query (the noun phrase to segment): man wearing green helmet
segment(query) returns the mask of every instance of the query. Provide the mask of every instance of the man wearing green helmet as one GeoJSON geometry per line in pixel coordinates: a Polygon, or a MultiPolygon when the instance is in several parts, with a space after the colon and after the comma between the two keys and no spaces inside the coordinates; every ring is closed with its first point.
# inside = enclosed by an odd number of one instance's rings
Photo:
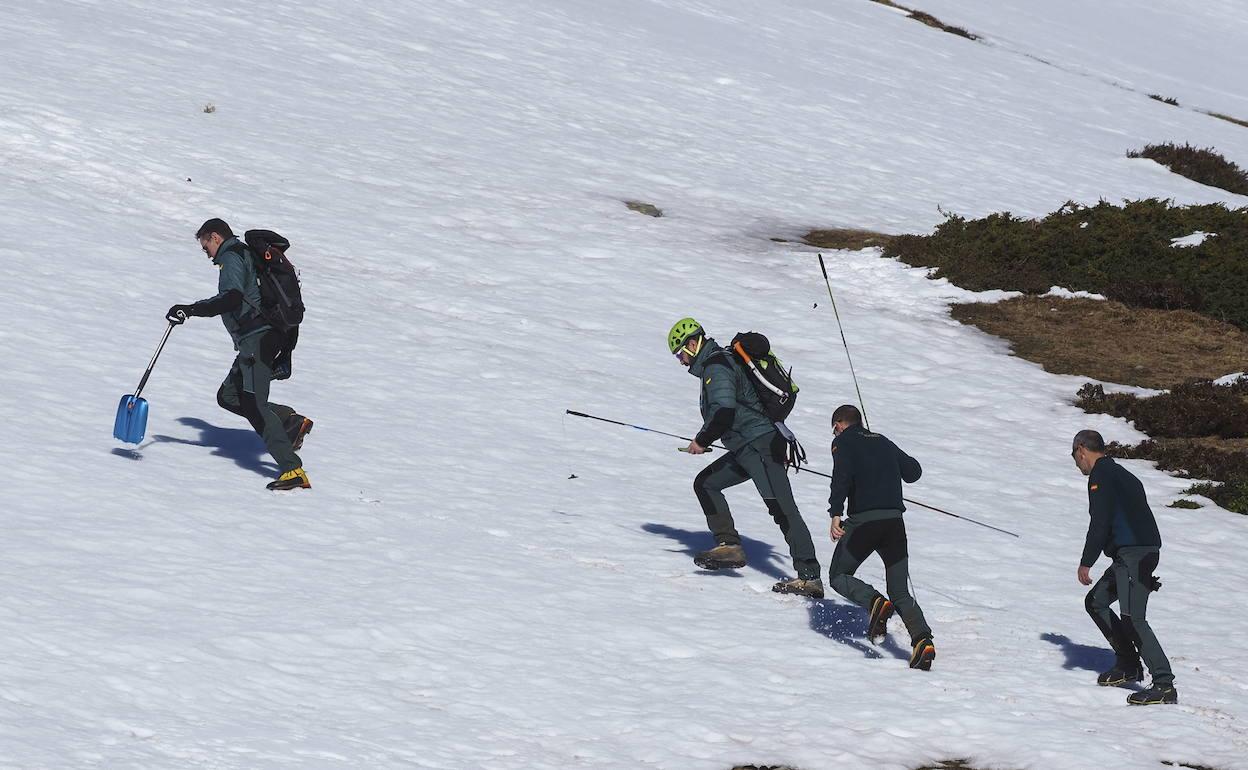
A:
{"type": "Polygon", "coordinates": [[[715,342],[693,318],[683,318],[673,326],[668,336],[669,351],[701,381],[700,409],[704,425],[685,451],[695,455],[702,454],[718,439],[730,450],[708,466],[695,477],[694,490],[718,545],[695,556],[695,564],[709,570],[741,568],[747,561],[723,490],[751,479],[786,539],[797,576],[774,584],[773,591],[822,598],[824,591],[813,541],[796,505],[786,473],[784,458],[787,444],[763,410],[753,386],[730,353],[715,342]]]}

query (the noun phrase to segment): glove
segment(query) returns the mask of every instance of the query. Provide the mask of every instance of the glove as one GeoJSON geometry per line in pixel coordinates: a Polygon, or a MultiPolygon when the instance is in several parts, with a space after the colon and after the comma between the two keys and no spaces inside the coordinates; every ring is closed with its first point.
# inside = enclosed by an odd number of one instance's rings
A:
{"type": "Polygon", "coordinates": [[[190,305],[177,304],[172,306],[167,312],[166,316],[166,320],[175,325],[181,325],[192,314],[190,305]]]}

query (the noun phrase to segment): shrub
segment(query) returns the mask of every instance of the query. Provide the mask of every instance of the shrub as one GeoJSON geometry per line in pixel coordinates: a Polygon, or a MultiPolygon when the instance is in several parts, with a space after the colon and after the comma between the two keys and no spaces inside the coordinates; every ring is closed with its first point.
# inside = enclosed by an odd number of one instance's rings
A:
{"type": "Polygon", "coordinates": [[[1248,195],[1248,174],[1211,148],[1201,149],[1186,143],[1181,146],[1171,143],[1147,145],[1143,150],[1127,152],[1129,158],[1148,158],[1165,166],[1173,172],[1199,183],[1220,188],[1236,194],[1248,195]]]}
{"type": "Polygon", "coordinates": [[[1194,501],[1186,499],[1177,499],[1168,505],[1167,507],[1179,509],[1198,509],[1204,506],[1194,501]]]}
{"type": "Polygon", "coordinates": [[[1160,470],[1177,473],[1180,477],[1212,479],[1213,481],[1197,483],[1183,490],[1182,494],[1205,496],[1225,509],[1248,515],[1248,449],[1229,449],[1214,442],[1187,439],[1181,440],[1154,440],[1150,439],[1133,446],[1127,446],[1115,443],[1108,445],[1107,450],[1112,456],[1133,459],[1144,459],[1156,462],[1160,470]]]}
{"type": "Polygon", "coordinates": [[[1134,307],[1193,310],[1248,330],[1248,263],[1244,244],[1248,242],[1248,208],[1230,210],[1220,204],[1178,207],[1163,199],[1130,201],[1118,206],[1103,201],[1091,207],[1071,202],[1040,220],[1028,220],[1002,211],[974,221],[952,214],[928,236],[900,235],[884,245],[884,255],[913,266],[937,268],[933,277],[945,277],[957,285],[973,290],[1005,289],[1034,294],[1047,292],[1053,285],[1099,293],[1134,307]],[[1172,248],[1171,241],[1198,231],[1218,234],[1191,248],[1172,248]]]}
{"type": "Polygon", "coordinates": [[[1158,94],[1149,94],[1149,98],[1172,106],[1179,106],[1177,99],[1170,97],[1164,97],[1158,94]]]}
{"type": "Polygon", "coordinates": [[[1208,381],[1181,384],[1162,394],[1142,399],[1129,394],[1116,393],[1106,394],[1100,384],[1087,383],[1077,393],[1076,405],[1091,413],[1103,413],[1131,420],[1138,429],[1154,437],[1178,438],[1216,436],[1222,438],[1248,438],[1248,404],[1235,385],[1216,385],[1208,381]]]}

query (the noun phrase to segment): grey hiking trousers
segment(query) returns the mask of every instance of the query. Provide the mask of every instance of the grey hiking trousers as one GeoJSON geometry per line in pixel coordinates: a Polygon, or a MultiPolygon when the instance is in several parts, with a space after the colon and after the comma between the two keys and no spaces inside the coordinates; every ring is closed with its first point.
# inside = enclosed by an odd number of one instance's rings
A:
{"type": "Polygon", "coordinates": [[[718,543],[739,545],[741,540],[722,490],[752,480],[772,517],[785,537],[796,573],[801,579],[820,579],[820,569],[810,532],[797,507],[782,458],[785,445],[778,433],[773,431],[752,441],[714,461],[696,476],[693,487],[707,520],[708,526],[718,543]]]}
{"type": "Polygon", "coordinates": [[[1154,682],[1159,685],[1171,685],[1174,678],[1169,662],[1146,617],[1149,594],[1154,590],[1155,580],[1152,573],[1159,561],[1159,546],[1128,546],[1119,548],[1110,566],[1085,597],[1085,608],[1114,650],[1118,666],[1129,670],[1137,665],[1141,657],[1154,682]],[[1119,605],[1121,619],[1109,606],[1116,601],[1119,605]]]}
{"type": "Polygon", "coordinates": [[[909,591],[908,582],[908,542],[901,510],[879,509],[857,512],[842,521],[845,533],[837,543],[829,570],[829,586],[846,598],[864,608],[870,610],[875,600],[882,596],[876,588],[853,576],[857,569],[871,553],[879,553],[884,563],[888,596],[904,622],[913,644],[924,638],[931,638],[932,632],[920,607],[909,591]]]}

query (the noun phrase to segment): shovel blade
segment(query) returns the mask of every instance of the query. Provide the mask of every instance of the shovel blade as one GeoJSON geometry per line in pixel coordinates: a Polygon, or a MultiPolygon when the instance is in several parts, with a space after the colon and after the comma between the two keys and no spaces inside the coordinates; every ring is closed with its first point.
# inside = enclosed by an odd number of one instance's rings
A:
{"type": "Polygon", "coordinates": [[[144,398],[127,395],[122,397],[118,405],[113,433],[114,437],[124,442],[136,444],[140,443],[144,437],[148,414],[148,403],[144,398]]]}

